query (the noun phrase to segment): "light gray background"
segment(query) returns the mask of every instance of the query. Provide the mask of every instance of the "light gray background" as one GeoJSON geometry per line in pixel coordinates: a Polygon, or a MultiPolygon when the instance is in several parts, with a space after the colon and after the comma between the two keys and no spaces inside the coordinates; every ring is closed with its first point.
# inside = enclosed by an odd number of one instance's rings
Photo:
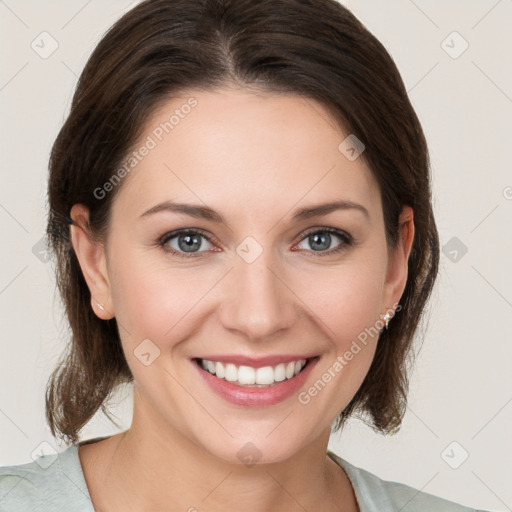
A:
{"type": "MultiPolygon", "coordinates": [[[[385,477],[464,504],[499,511],[512,510],[512,371],[512,274],[510,270],[512,205],[512,173],[509,159],[512,113],[511,0],[399,0],[385,1],[356,0],[344,2],[383,43],[395,59],[425,131],[431,152],[434,186],[434,206],[444,252],[424,344],[411,379],[410,404],[400,433],[388,438],[378,435],[354,419],[341,436],[333,435],[329,447],[354,464],[385,477]],[[465,43],[451,32],[457,31],[470,47],[455,59],[465,43]],[[451,468],[466,454],[470,457],[457,469],[451,468]],[[462,258],[460,247],[468,248],[462,258]]],[[[47,1],[0,0],[1,58],[0,74],[1,152],[0,224],[2,232],[0,279],[0,314],[3,340],[0,362],[0,465],[26,463],[44,440],[60,452],[64,447],[54,441],[44,420],[44,391],[47,378],[65,344],[68,332],[54,284],[53,269],[33,249],[44,236],[47,164],[50,147],[69,110],[73,89],[86,59],[107,28],[135,2],[88,0],[47,1]],[[47,31],[60,45],[46,60],[30,47],[33,41],[42,46],[40,33],[47,31]]],[[[118,432],[104,417],[96,417],[83,432],[83,439],[118,432]]],[[[130,387],[113,406],[124,431],[131,422],[130,387]]]]}

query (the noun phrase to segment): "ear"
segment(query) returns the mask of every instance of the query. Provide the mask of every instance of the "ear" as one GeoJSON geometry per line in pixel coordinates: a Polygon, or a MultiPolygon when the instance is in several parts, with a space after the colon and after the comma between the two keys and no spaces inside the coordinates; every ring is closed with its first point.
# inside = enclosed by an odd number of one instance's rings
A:
{"type": "Polygon", "coordinates": [[[98,317],[105,320],[111,319],[115,316],[111,297],[111,289],[108,277],[105,252],[103,244],[96,241],[91,237],[89,230],[89,210],[84,204],[75,204],[70,211],[70,216],[74,223],[70,227],[71,242],[91,294],[91,305],[93,310],[98,317]]]}
{"type": "Polygon", "coordinates": [[[384,287],[383,303],[386,308],[386,312],[394,310],[400,299],[406,286],[408,274],[408,261],[412,247],[415,232],[414,223],[414,215],[413,210],[410,206],[404,205],[399,218],[399,239],[396,247],[389,258],[386,281],[384,287]]]}

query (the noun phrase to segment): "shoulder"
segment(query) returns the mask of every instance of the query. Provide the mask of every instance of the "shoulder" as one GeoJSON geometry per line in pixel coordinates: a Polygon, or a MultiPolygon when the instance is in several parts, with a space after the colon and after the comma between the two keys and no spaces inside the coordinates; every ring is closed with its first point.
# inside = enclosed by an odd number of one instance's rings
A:
{"type": "Polygon", "coordinates": [[[438,512],[487,512],[458,504],[449,500],[424,492],[402,483],[384,480],[369,471],[356,467],[332,452],[327,452],[346,472],[352,484],[362,512],[392,512],[398,510],[402,512],[430,512],[434,510],[438,512]]]}
{"type": "Polygon", "coordinates": [[[42,512],[57,510],[65,510],[71,512],[94,512],[90,500],[81,468],[76,445],[72,445],[60,453],[52,455],[44,455],[31,462],[23,464],[0,467],[0,511],[13,512],[35,511],[42,512]]]}

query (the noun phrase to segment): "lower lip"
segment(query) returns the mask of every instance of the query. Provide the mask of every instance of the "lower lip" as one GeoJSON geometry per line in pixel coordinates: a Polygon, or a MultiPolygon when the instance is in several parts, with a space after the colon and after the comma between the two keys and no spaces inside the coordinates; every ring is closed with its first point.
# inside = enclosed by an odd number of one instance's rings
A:
{"type": "Polygon", "coordinates": [[[307,364],[299,374],[290,379],[277,383],[270,387],[262,388],[257,388],[243,387],[217,377],[205,370],[194,360],[192,362],[201,376],[213,391],[230,403],[237,405],[256,407],[263,407],[277,404],[288,398],[299,390],[318,361],[318,356],[308,360],[307,364]]]}

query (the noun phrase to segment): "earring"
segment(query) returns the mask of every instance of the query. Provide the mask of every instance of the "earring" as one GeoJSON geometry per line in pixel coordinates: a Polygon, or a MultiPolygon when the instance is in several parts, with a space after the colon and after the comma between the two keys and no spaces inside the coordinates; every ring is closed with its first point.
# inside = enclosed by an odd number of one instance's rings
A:
{"type": "Polygon", "coordinates": [[[102,311],[104,311],[104,308],[102,304],[97,303],[98,308],[102,311]]]}
{"type": "Polygon", "coordinates": [[[385,322],[385,328],[388,329],[388,325],[391,318],[391,315],[388,313],[386,313],[383,318],[385,322]]]}

